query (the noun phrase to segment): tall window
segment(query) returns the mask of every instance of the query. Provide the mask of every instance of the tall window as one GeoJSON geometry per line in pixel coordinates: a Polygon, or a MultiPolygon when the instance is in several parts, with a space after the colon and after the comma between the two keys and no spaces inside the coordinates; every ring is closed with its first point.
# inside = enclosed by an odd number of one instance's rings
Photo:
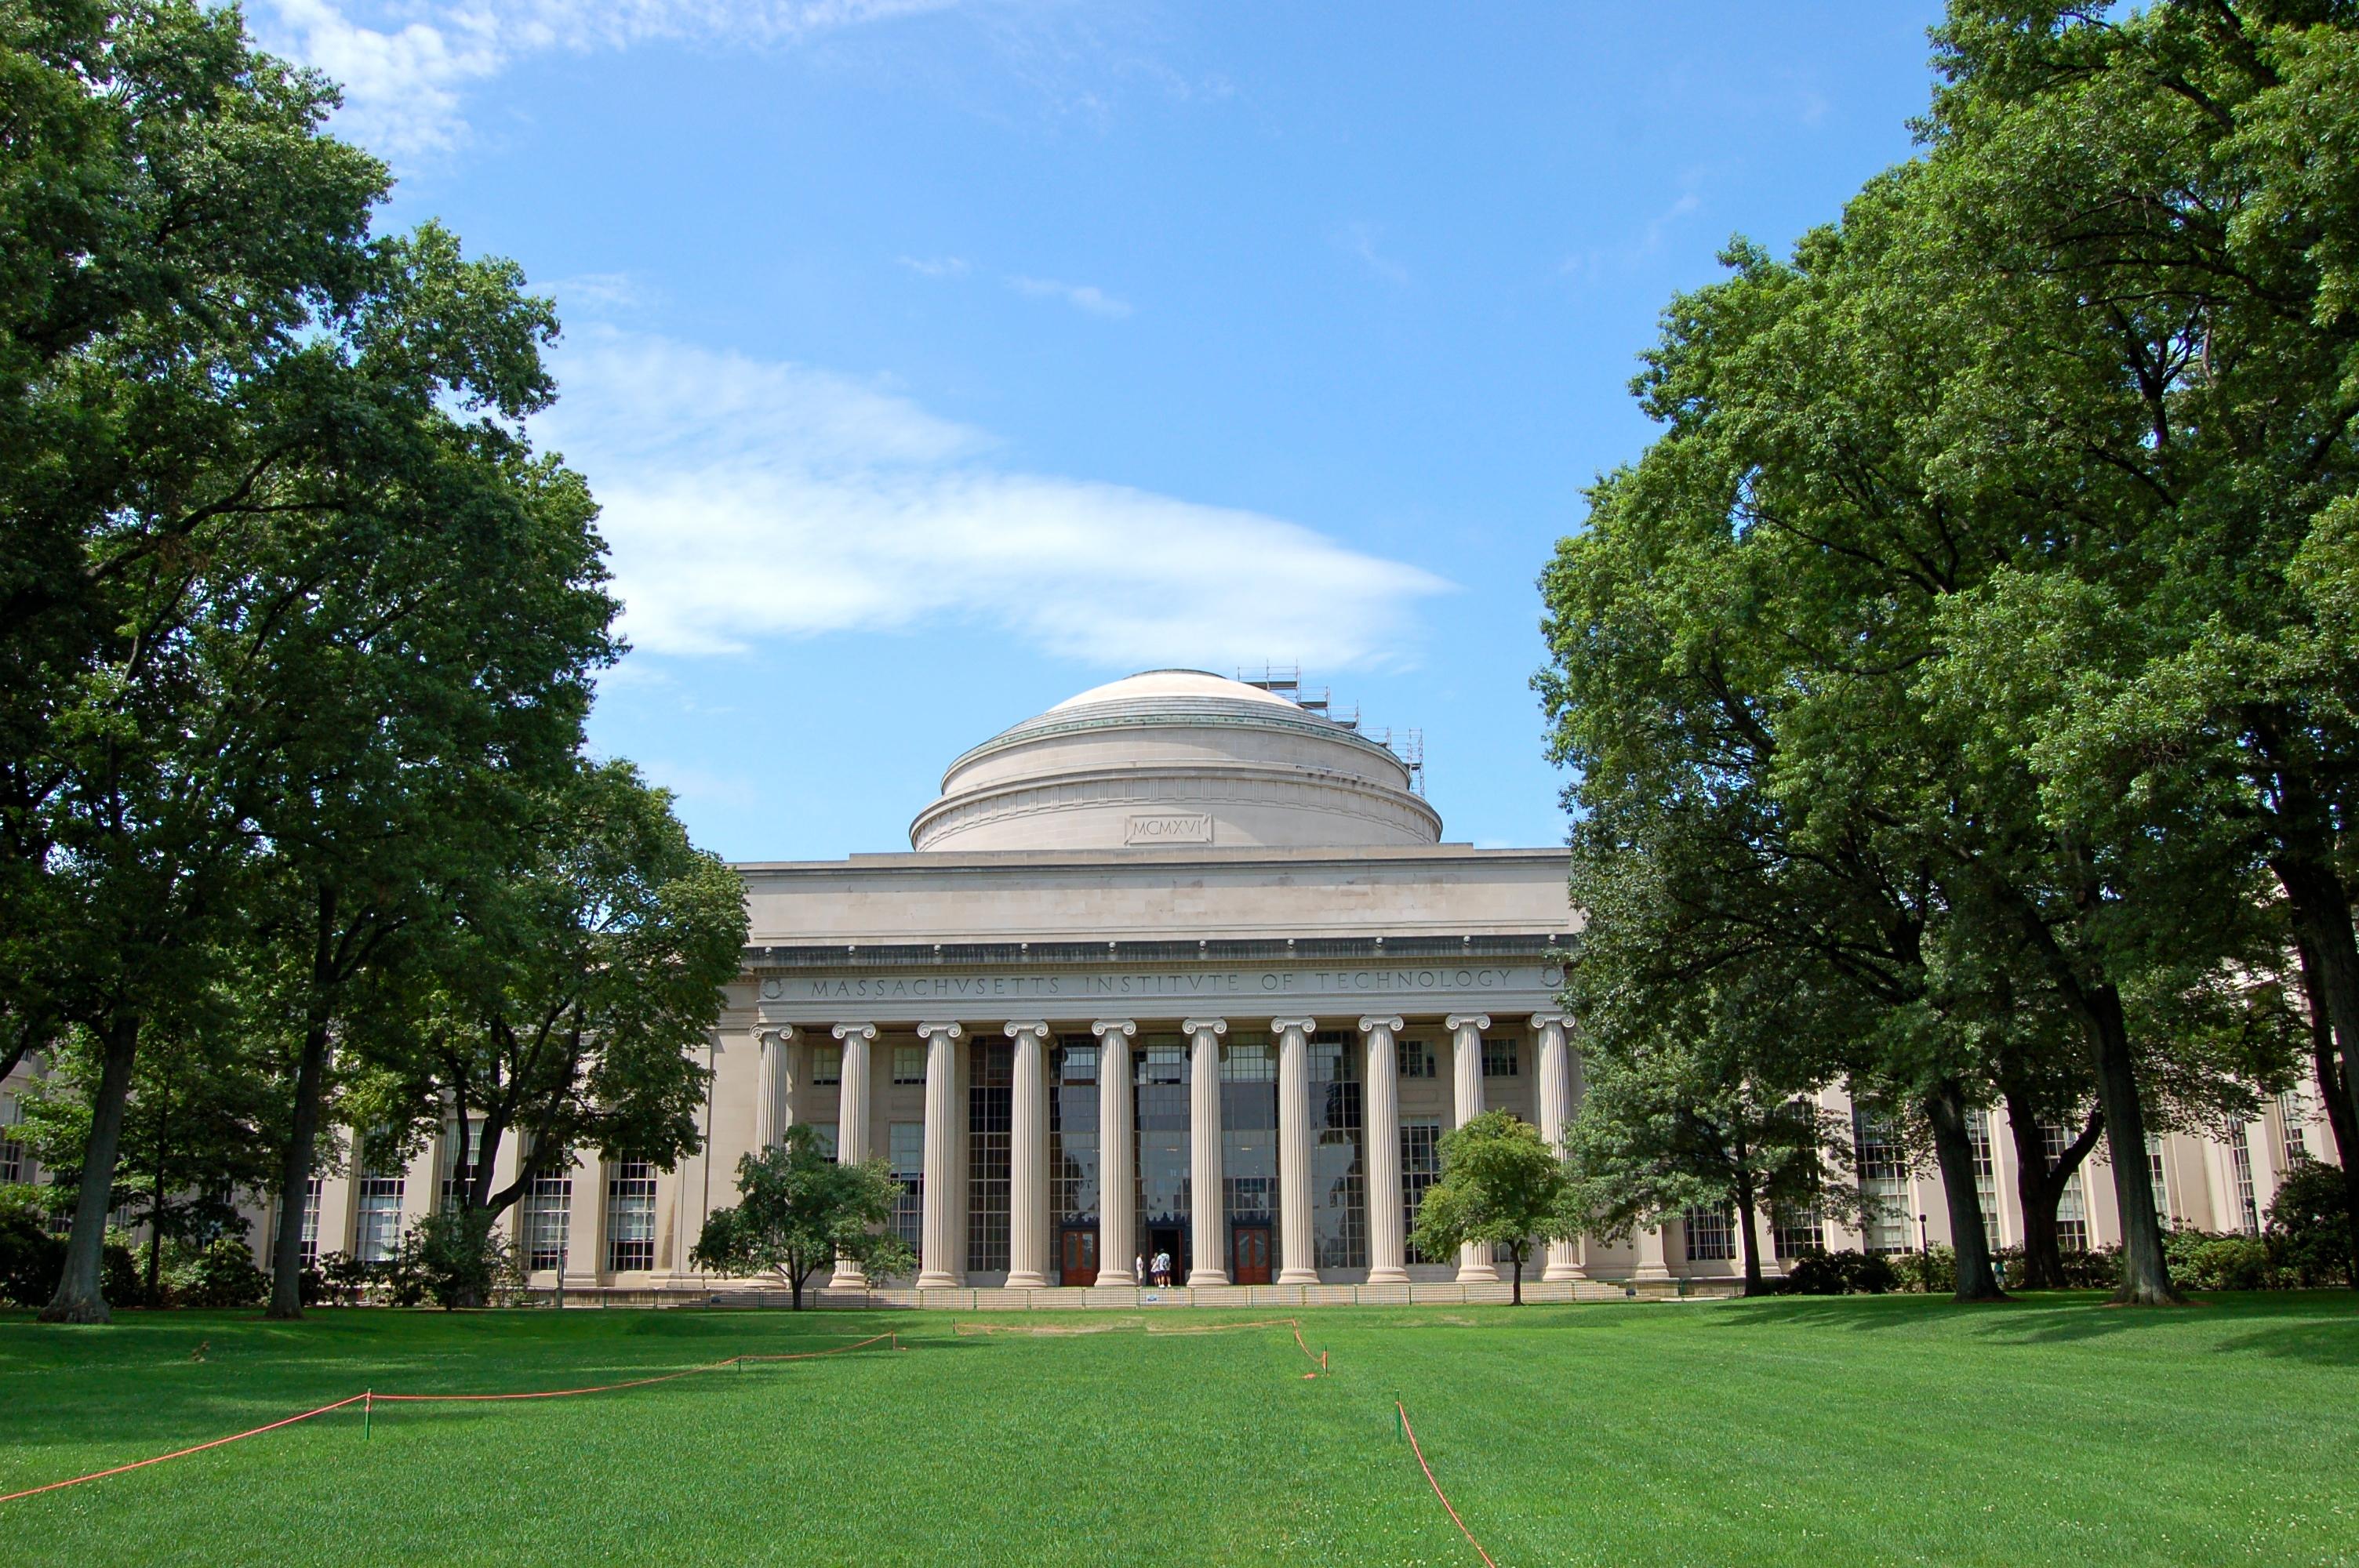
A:
{"type": "Polygon", "coordinates": [[[1277,1101],[1275,1053],[1270,1044],[1250,1042],[1223,1045],[1221,1053],[1221,1082],[1223,1195],[1231,1224],[1277,1228],[1277,1101]]]}
{"type": "Polygon", "coordinates": [[[534,1271],[555,1271],[563,1267],[569,1241],[571,1180],[570,1155],[560,1155],[554,1169],[535,1175],[525,1196],[524,1227],[528,1268],[534,1271]]]}
{"type": "Polygon", "coordinates": [[[468,1186],[472,1184],[479,1162],[484,1119],[471,1116],[462,1127],[456,1123],[446,1126],[443,1137],[443,1174],[440,1191],[440,1206],[447,1211],[458,1207],[468,1186]]]}
{"type": "Polygon", "coordinates": [[[982,1042],[973,1045],[970,1061],[968,1193],[968,1269],[973,1271],[1005,1271],[1010,1267],[1010,1206],[1013,1044],[982,1042]]]}
{"type": "MultiPolygon", "coordinates": [[[[2059,1249],[2068,1251],[2087,1251],[2090,1242],[2084,1181],[2085,1168],[2076,1169],[2060,1194],[2057,1210],[2059,1249]]],[[[2060,1124],[2049,1122],[2039,1125],[2044,1149],[2051,1166],[2062,1158],[2073,1138],[2069,1130],[2060,1124]]]]}
{"type": "Polygon", "coordinates": [[[405,1184],[405,1173],[398,1168],[389,1170],[373,1162],[364,1166],[356,1186],[355,1258],[362,1262],[379,1263],[390,1258],[397,1246],[405,1184]]]}
{"type": "Polygon", "coordinates": [[[1136,1238],[1149,1243],[1151,1228],[1187,1226],[1192,1199],[1190,1133],[1189,1047],[1184,1038],[1175,1035],[1145,1036],[1132,1057],[1136,1134],[1136,1238]]]}
{"type": "Polygon", "coordinates": [[[645,1271],[655,1267],[656,1176],[649,1161],[625,1161],[615,1162],[610,1169],[607,1196],[608,1269],[613,1271],[645,1271]]]}
{"type": "Polygon", "coordinates": [[[842,1047],[839,1044],[814,1044],[811,1052],[813,1085],[838,1086],[842,1081],[842,1047]]]}
{"type": "Polygon", "coordinates": [[[1816,1207],[1780,1207],[1772,1210],[1772,1243],[1780,1260],[1790,1259],[1805,1250],[1824,1249],[1823,1219],[1816,1207]]]}
{"type": "Polygon", "coordinates": [[[893,1122],[888,1125],[888,1158],[900,1191],[896,1200],[893,1223],[895,1232],[914,1252],[922,1246],[924,1128],[922,1122],[893,1122]]]}
{"type": "Polygon", "coordinates": [[[2277,1099],[2281,1137],[2279,1173],[2281,1176],[2308,1156],[2305,1117],[2299,1091],[2290,1089],[2278,1093],[2277,1099]]]}
{"type": "Polygon", "coordinates": [[[1097,1222],[1100,1209],[1099,1047],[1093,1036],[1068,1036],[1052,1053],[1050,1064],[1049,1129],[1050,1214],[1059,1226],[1084,1226],[1097,1222]]]}
{"type": "Polygon", "coordinates": [[[1496,1038],[1485,1036],[1482,1043],[1483,1073],[1485,1077],[1513,1077],[1518,1076],[1519,1062],[1517,1042],[1513,1038],[1496,1038]]]}
{"type": "Polygon", "coordinates": [[[838,1144],[839,1123],[832,1122],[812,1122],[808,1124],[814,1135],[815,1146],[821,1158],[830,1163],[838,1161],[838,1144]]]}
{"type": "Polygon", "coordinates": [[[2162,1223],[2167,1227],[2176,1227],[2178,1221],[2171,1205],[2162,1136],[2150,1131],[2146,1138],[2149,1176],[2156,1207],[2162,1223]]]}
{"type": "Polygon", "coordinates": [[[2229,1145],[2238,1223],[2245,1234],[2258,1234],[2259,1223],[2253,1170],[2246,1128],[2240,1125],[2234,1130],[2229,1145]]]}
{"type": "MultiPolygon", "coordinates": [[[[1413,1230],[1419,1204],[1440,1175],[1439,1141],[1443,1129],[1440,1120],[1430,1119],[1403,1119],[1399,1128],[1401,1179],[1405,1222],[1413,1230]]],[[[1408,1261],[1421,1262],[1432,1261],[1412,1247],[1408,1249],[1408,1261]]]]}
{"type": "Polygon", "coordinates": [[[1966,1120],[1978,1203],[1986,1245],[1995,1251],[1999,1246],[1999,1211],[1991,1117],[1986,1109],[1969,1110],[1966,1120]]]}
{"type": "Polygon", "coordinates": [[[1396,1039],[1396,1060],[1397,1076],[1401,1078],[1432,1079],[1437,1076],[1435,1053],[1431,1045],[1425,1041],[1396,1039]]]}
{"type": "Polygon", "coordinates": [[[1868,1213],[1864,1221],[1864,1242],[1867,1252],[1887,1254],[1909,1250],[1912,1245],[1907,1206],[1908,1172],[1904,1152],[1889,1122],[1854,1104],[1854,1143],[1862,1193],[1868,1213]]]}
{"type": "Polygon", "coordinates": [[[1684,1212],[1682,1227],[1688,1262],[1729,1261],[1735,1257],[1733,1214],[1727,1207],[1690,1207],[1684,1212]]]}
{"type": "Polygon", "coordinates": [[[1352,1038],[1340,1032],[1313,1034],[1307,1047],[1313,1136],[1311,1186],[1316,1268],[1363,1269],[1367,1266],[1367,1226],[1362,1141],[1363,1092],[1355,1072],[1352,1038]]]}
{"type": "MultiPolygon", "coordinates": [[[[313,1176],[308,1179],[299,1232],[299,1257],[302,1267],[308,1268],[316,1264],[319,1252],[318,1239],[323,1178],[313,1176]]],[[[277,1227],[281,1213],[277,1206],[272,1205],[273,1250],[280,1232],[277,1227]]]]}
{"type": "Polygon", "coordinates": [[[0,1095],[0,1184],[15,1184],[26,1181],[28,1163],[22,1142],[9,1133],[21,1120],[21,1111],[15,1095],[0,1095]]]}
{"type": "Polygon", "coordinates": [[[892,1051],[892,1083],[896,1086],[921,1086],[926,1082],[927,1049],[922,1045],[897,1044],[892,1051]]]}

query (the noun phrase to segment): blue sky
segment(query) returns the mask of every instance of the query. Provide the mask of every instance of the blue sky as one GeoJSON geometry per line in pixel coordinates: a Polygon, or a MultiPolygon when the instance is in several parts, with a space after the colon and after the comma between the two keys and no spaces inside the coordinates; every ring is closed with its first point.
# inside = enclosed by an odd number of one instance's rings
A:
{"type": "Polygon", "coordinates": [[[806,859],[897,849],[958,752],[1084,687],[1141,667],[1295,665],[1375,725],[1423,730],[1430,796],[1454,841],[1556,843],[1563,825],[1528,678],[1542,657],[1534,580],[1594,474],[1635,457],[1650,434],[1625,386],[1669,294],[1715,276],[1714,253],[1738,232],[1780,249],[1910,147],[1906,121],[1926,104],[1929,3],[1566,5],[1487,7],[870,3],[860,0],[251,0],[250,24],[266,43],[348,83],[339,130],[387,156],[400,178],[388,223],[440,217],[474,249],[512,255],[562,307],[561,401],[537,433],[587,473],[602,502],[633,653],[603,684],[592,740],[669,785],[698,841],[733,859],[806,859]]]}

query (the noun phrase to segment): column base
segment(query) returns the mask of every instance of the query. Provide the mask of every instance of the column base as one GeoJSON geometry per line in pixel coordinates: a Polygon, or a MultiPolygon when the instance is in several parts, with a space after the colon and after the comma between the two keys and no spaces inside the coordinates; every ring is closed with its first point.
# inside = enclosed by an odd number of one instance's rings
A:
{"type": "Polygon", "coordinates": [[[1315,1285],[1321,1282],[1318,1273],[1314,1269],[1282,1269],[1274,1282],[1280,1285],[1315,1285]]]}
{"type": "Polygon", "coordinates": [[[1031,1271],[1013,1271],[1007,1277],[1004,1288],[1014,1290],[1033,1290],[1049,1288],[1049,1282],[1044,1274],[1031,1271]]]}
{"type": "Polygon", "coordinates": [[[1658,1264],[1640,1264],[1631,1277],[1634,1281],[1646,1282],[1669,1281],[1674,1277],[1666,1266],[1658,1264]]]}
{"type": "Polygon", "coordinates": [[[920,1271],[915,1282],[915,1288],[920,1291],[957,1289],[963,1288],[963,1281],[961,1276],[943,1271],[920,1271]]]}
{"type": "Polygon", "coordinates": [[[1494,1263],[1462,1263],[1458,1270],[1455,1278],[1458,1283],[1495,1283],[1500,1281],[1502,1277],[1494,1263]]]}
{"type": "Polygon", "coordinates": [[[1365,1282],[1372,1285],[1405,1285],[1411,1281],[1404,1268],[1372,1268],[1365,1282]]]}
{"type": "Polygon", "coordinates": [[[1187,1288],[1226,1287],[1230,1282],[1224,1271],[1198,1269],[1191,1271],[1187,1280],[1187,1288]]]}
{"type": "Polygon", "coordinates": [[[1588,1276],[1585,1271],[1576,1264],[1552,1265],[1546,1269],[1540,1277],[1544,1282],[1573,1282],[1586,1280],[1588,1276]]]}
{"type": "Polygon", "coordinates": [[[847,1262],[838,1262],[829,1282],[829,1288],[842,1290],[865,1290],[869,1282],[864,1271],[858,1265],[847,1262]]]}
{"type": "Polygon", "coordinates": [[[1117,1288],[1136,1288],[1141,1283],[1128,1268],[1115,1269],[1102,1268],[1096,1276],[1095,1284],[1100,1287],[1117,1288]]]}

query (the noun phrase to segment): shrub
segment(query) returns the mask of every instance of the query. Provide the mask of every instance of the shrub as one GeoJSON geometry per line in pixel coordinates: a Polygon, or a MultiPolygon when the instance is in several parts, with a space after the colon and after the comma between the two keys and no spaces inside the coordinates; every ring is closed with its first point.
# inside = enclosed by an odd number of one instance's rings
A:
{"type": "Polygon", "coordinates": [[[340,1250],[322,1254],[316,1268],[328,1302],[332,1304],[357,1305],[371,1284],[375,1271],[372,1265],[359,1260],[350,1254],[340,1250]]]}
{"type": "Polygon", "coordinates": [[[1952,1293],[1956,1289],[1956,1260],[1954,1249],[1946,1244],[1935,1244],[1926,1250],[1896,1254],[1886,1259],[1897,1291],[1923,1293],[1952,1293]]]}
{"type": "Polygon", "coordinates": [[[2305,1157],[2297,1161],[2280,1185],[2268,1211],[2267,1231],[2273,1263],[2292,1277],[2290,1281],[2306,1287],[2350,1282],[2352,1262],[2348,1188],[2342,1170],[2305,1157]]]}
{"type": "MultiPolygon", "coordinates": [[[[515,1243],[496,1229],[493,1214],[476,1209],[440,1210],[424,1217],[404,1238],[396,1275],[414,1277],[418,1301],[429,1298],[445,1309],[489,1304],[498,1292],[517,1275],[515,1243]]],[[[397,1304],[416,1304],[411,1301],[402,1301],[397,1289],[397,1304]]]]}
{"type": "Polygon", "coordinates": [[[38,1214],[21,1209],[0,1214],[0,1298],[17,1306],[38,1308],[52,1298],[63,1264],[66,1248],[63,1239],[49,1235],[38,1214]]]}
{"type": "Polygon", "coordinates": [[[1822,1295],[1887,1292],[1895,1287],[1894,1269],[1884,1257],[1854,1251],[1832,1252],[1813,1247],[1796,1253],[1787,1265],[1786,1276],[1779,1288],[1783,1293],[1822,1295]]]}
{"type": "Polygon", "coordinates": [[[172,1305],[210,1308],[252,1307],[263,1304],[269,1296],[269,1277],[254,1263],[250,1245],[242,1238],[224,1235],[201,1249],[188,1250],[170,1269],[166,1277],[172,1305]]]}

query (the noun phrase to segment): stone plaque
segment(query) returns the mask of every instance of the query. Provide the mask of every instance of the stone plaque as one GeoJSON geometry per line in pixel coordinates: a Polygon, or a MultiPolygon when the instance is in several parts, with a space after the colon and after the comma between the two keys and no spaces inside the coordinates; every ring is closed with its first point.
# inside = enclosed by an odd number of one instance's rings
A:
{"type": "Polygon", "coordinates": [[[1213,842],[1213,817],[1209,814],[1131,815],[1125,820],[1125,845],[1160,844],[1186,844],[1207,845],[1213,842]]]}

